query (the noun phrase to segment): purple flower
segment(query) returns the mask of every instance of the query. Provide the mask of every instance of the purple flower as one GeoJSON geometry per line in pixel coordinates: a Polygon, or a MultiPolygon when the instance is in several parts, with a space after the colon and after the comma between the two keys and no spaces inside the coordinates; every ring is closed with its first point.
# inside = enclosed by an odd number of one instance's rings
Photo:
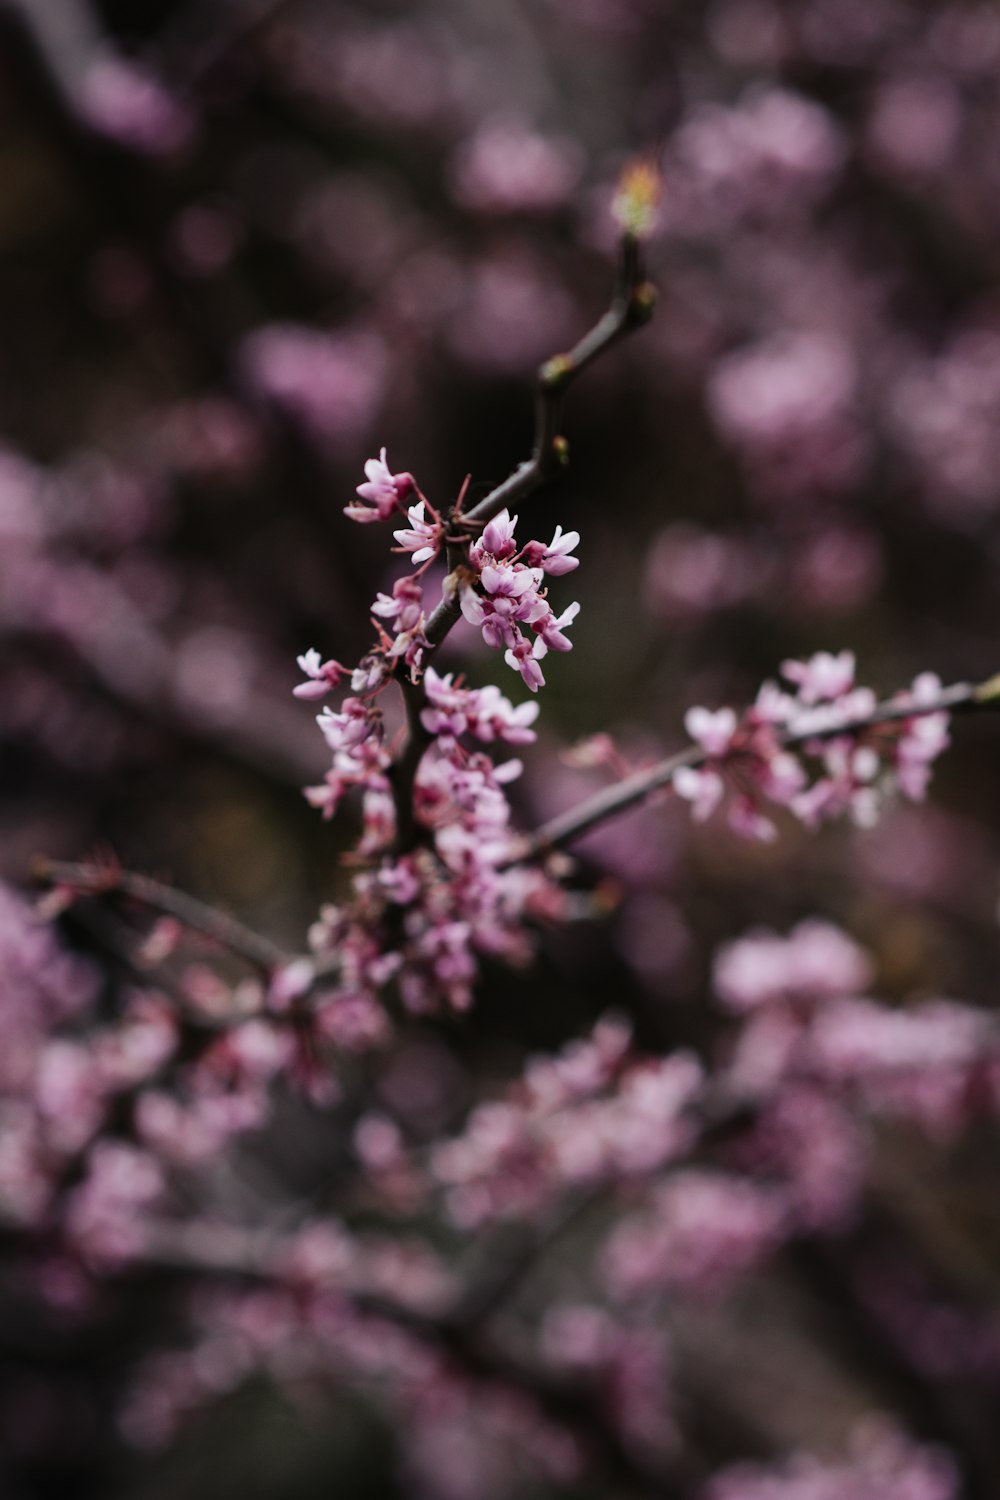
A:
{"type": "Polygon", "coordinates": [[[515,646],[505,651],[505,661],[514,670],[519,672],[527,687],[534,692],[545,683],[545,678],[530,643],[520,638],[515,646]]]}

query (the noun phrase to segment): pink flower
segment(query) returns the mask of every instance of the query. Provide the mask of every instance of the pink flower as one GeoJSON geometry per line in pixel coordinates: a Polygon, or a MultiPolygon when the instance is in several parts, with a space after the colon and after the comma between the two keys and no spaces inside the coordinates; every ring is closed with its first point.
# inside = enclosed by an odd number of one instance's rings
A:
{"type": "Polygon", "coordinates": [[[352,503],[344,508],[344,514],[358,522],[365,523],[387,520],[415,488],[414,480],[407,471],[393,476],[386,463],[386,449],[382,447],[379,459],[370,459],[365,463],[366,482],[357,487],[357,493],[365,504],[352,503]]]}
{"type": "Polygon", "coordinates": [[[523,562],[532,567],[541,567],[543,571],[551,576],[558,576],[568,573],[579,566],[579,559],[568,555],[576,548],[580,539],[578,532],[572,531],[563,536],[561,525],[556,527],[552,540],[547,547],[536,541],[529,542],[522,552],[523,562]]]}
{"type": "Polygon", "coordinates": [[[515,707],[492,685],[476,690],[454,686],[451,674],[443,678],[431,665],[424,678],[424,686],[430,705],[422,711],[421,718],[424,727],[430,734],[458,736],[469,732],[484,743],[499,739],[512,744],[532,743],[536,737],[530,726],[538,715],[538,704],[530,701],[515,707]]]}
{"type": "Polygon", "coordinates": [[[782,675],[799,686],[799,700],[806,706],[839,699],[853,687],[855,672],[855,658],[853,653],[845,650],[835,656],[827,652],[816,653],[807,663],[789,659],[782,664],[782,675]]]}
{"type": "Polygon", "coordinates": [[[518,520],[517,516],[511,518],[506,508],[486,524],[479,542],[471,549],[470,559],[475,567],[482,569],[484,556],[490,556],[499,562],[514,556],[517,550],[514,533],[518,520]]]}
{"type": "Polygon", "coordinates": [[[377,719],[371,710],[357,698],[349,698],[344,700],[339,714],[326,707],[316,720],[330,748],[335,751],[348,750],[359,745],[376,731],[377,719]]]}
{"type": "Polygon", "coordinates": [[[580,610],[580,603],[574,602],[557,618],[549,611],[548,616],[532,626],[538,635],[533,652],[536,659],[542,659],[549,649],[566,652],[572,649],[572,643],[563,633],[574,621],[580,610]]]}
{"type": "Polygon", "coordinates": [[[722,756],[730,749],[737,726],[737,718],[732,709],[724,708],[713,712],[701,707],[692,707],[685,716],[685,726],[692,739],[697,743],[711,756],[722,756]]]}
{"type": "Polygon", "coordinates": [[[514,670],[519,672],[527,687],[533,692],[545,684],[545,678],[530,644],[521,637],[516,645],[505,652],[505,661],[514,670]]]}
{"type": "Polygon", "coordinates": [[[418,582],[412,577],[404,576],[395,583],[391,597],[380,592],[372,608],[372,613],[382,618],[394,621],[398,629],[405,631],[414,629],[423,618],[422,607],[422,591],[418,582]]]}
{"type": "Polygon", "coordinates": [[[918,717],[908,722],[896,748],[896,771],[900,788],[906,796],[918,801],[925,797],[933,762],[949,743],[949,719],[946,712],[918,717]]]}
{"type": "Polygon", "coordinates": [[[312,648],[297,658],[297,664],[309,680],[293,688],[293,695],[302,699],[318,699],[337,687],[347,669],[334,660],[323,662],[318,651],[312,648]]]}
{"type": "Polygon", "coordinates": [[[871,981],[872,968],[866,953],[835,926],[817,919],[804,920],[785,938],[766,930],[756,930],[721,949],[715,962],[714,982],[717,993],[727,1009],[743,1012],[790,997],[815,1001],[846,995],[855,995],[871,981]]]}
{"type": "Polygon", "coordinates": [[[433,558],[440,549],[443,529],[439,521],[429,522],[424,519],[425,501],[420,501],[406,512],[411,527],[397,530],[393,533],[402,550],[412,554],[411,561],[415,565],[426,562],[433,558]]]}
{"type": "Polygon", "coordinates": [[[506,564],[487,564],[482,569],[481,582],[488,595],[519,600],[530,591],[535,591],[542,580],[540,571],[506,564]]]}
{"type": "Polygon", "coordinates": [[[751,841],[764,842],[773,842],[777,837],[777,829],[774,823],[761,812],[754,799],[749,796],[742,796],[733,800],[728,809],[727,817],[730,829],[739,836],[751,841]]]}

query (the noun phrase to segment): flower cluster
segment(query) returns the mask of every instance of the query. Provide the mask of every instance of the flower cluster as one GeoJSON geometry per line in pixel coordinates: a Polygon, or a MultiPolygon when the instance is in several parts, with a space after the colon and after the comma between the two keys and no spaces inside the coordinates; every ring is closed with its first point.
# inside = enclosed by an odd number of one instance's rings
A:
{"type": "Polygon", "coordinates": [[[866,996],[873,969],[867,955],[843,934],[822,920],[802,922],[787,938],[761,930],[721,949],[715,965],[715,989],[724,1007],[746,1017],[727,1072],[729,1085],[739,1096],[764,1102],[801,1089],[815,1090],[851,1111],[861,1106],[867,1113],[908,1118],[937,1133],[953,1133],[984,1111],[994,1111],[1000,1101],[1000,1033],[986,1013],[949,999],[923,999],[897,1010],[866,996]]]}
{"type": "Polygon", "coordinates": [[[811,829],[845,814],[861,827],[873,826],[885,795],[895,788],[914,801],[924,798],[934,760],[948,745],[948,714],[925,710],[937,700],[942,684],[932,673],[920,674],[908,693],[899,694],[893,705],[900,710],[913,706],[913,717],[902,714],[887,722],[865,723],[876,709],[876,694],[855,682],[855,658],[850,651],[835,655],[822,651],[807,661],[785,661],[781,674],[794,691],[769,680],[762,687],[753,706],[741,718],[731,709],[690,708],[684,722],[701,753],[698,764],[681,767],[672,780],[676,792],[690,803],[696,820],[708,819],[729,792],[727,814],[730,827],[741,836],[771,841],[778,834],[775,824],[760,808],[765,801],[784,807],[811,829]]]}
{"type": "Polygon", "coordinates": [[[466,1229],[505,1217],[529,1217],[552,1205],[563,1193],[650,1174],[689,1150],[696,1136],[690,1112],[704,1087],[702,1071],[693,1055],[681,1052],[659,1060],[630,1057],[630,1032],[623,1023],[608,1018],[597,1025],[589,1037],[571,1044],[554,1058],[532,1060],[519,1083],[504,1100],[482,1105],[472,1113],[462,1134],[434,1149],[430,1164],[431,1176],[445,1191],[450,1218],[466,1229]]]}
{"type": "Polygon", "coordinates": [[[846,1462],[828,1463],[806,1454],[796,1454],[788,1463],[772,1470],[759,1465],[738,1465],[719,1474],[708,1487],[705,1500],[955,1500],[960,1492],[955,1467],[943,1451],[914,1444],[886,1423],[874,1423],[855,1434],[854,1451],[846,1462]]]}
{"type": "Polygon", "coordinates": [[[533,540],[519,550],[513,534],[518,520],[505,509],[486,525],[480,539],[470,550],[469,561],[476,574],[475,582],[465,582],[460,601],[464,618],[482,630],[483,638],[490,647],[504,650],[505,660],[533,692],[546,682],[539,663],[550,650],[569,651],[572,645],[564,633],[579,613],[579,603],[572,603],[558,618],[549,605],[543,586],[545,575],[559,576],[577,568],[579,560],[570,555],[580,541],[578,532],[564,534],[559,526],[548,546],[533,540]]]}
{"type": "MultiPolygon", "coordinates": [[[[87,964],[61,950],[52,932],[23,900],[0,884],[0,996],[3,1002],[5,1044],[0,1072],[0,1222],[37,1231],[60,1223],[64,1250],[88,1268],[106,1270],[128,1262],[148,1249],[147,1220],[175,1202],[169,1186],[205,1168],[233,1137],[264,1126],[271,1117],[271,1086],[279,1077],[301,1085],[317,1097],[330,1093],[331,1079],[315,1077],[304,1037],[264,1013],[264,986],[250,981],[235,990],[202,966],[192,965],[179,972],[173,995],[152,987],[126,988],[113,1019],[100,1015],[96,972],[87,964]]],[[[150,957],[165,957],[172,940],[154,933],[148,946],[150,957]]]]}
{"type": "MultiPolygon", "coordinates": [[[[563,915],[566,900],[542,869],[518,864],[506,788],[523,769],[516,758],[497,763],[481,746],[532,744],[537,705],[529,701],[515,706],[495,685],[473,688],[434,667],[420,576],[446,541],[447,526],[423,497],[406,509],[403,501],[420,492],[411,474],[392,474],[384,451],[368,463],[359,503],[346,507],[348,517],[365,523],[404,513],[409,524],[394,533],[400,549],[417,565],[417,573],[403,576],[371,606],[380,641],[353,671],[311,649],[298,659],[307,680],[294,690],[299,698],[319,699],[349,680],[351,691],[336,710],[324,708],[317,721],[334,758],[322,784],[306,790],[309,801],[329,819],[351,790],[361,793],[364,826],[357,853],[375,866],[354,877],[352,902],[328,910],[313,931],[314,952],[325,973],[312,1009],[336,1017],[331,1034],[339,1034],[346,1014],[368,1017],[358,1037],[380,1033],[388,987],[394,987],[406,1011],[468,1007],[481,954],[521,963],[532,951],[526,923],[563,915]],[[409,781],[401,786],[397,747],[389,743],[379,696],[396,677],[401,663],[419,707],[410,731],[419,753],[409,781]]],[[[578,535],[557,529],[549,545],[533,541],[519,549],[513,537],[517,519],[502,510],[468,549],[468,566],[444,590],[460,587],[462,611],[506,657],[533,691],[544,681],[539,663],[548,651],[571,649],[563,630],[578,613],[575,604],[557,618],[546,601],[543,580],[575,569],[578,535]]],[[[308,970],[302,970],[305,988],[314,987],[308,970]]]]}

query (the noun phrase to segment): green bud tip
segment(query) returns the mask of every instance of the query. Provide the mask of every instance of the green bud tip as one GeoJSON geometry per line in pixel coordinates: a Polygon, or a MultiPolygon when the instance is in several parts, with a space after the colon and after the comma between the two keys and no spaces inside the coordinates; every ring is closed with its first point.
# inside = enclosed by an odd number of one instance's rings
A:
{"type": "Polygon", "coordinates": [[[543,386],[549,389],[559,386],[572,373],[573,367],[572,361],[565,353],[555,356],[544,364],[540,372],[540,379],[543,386]]]}
{"type": "Polygon", "coordinates": [[[974,693],[974,701],[981,704],[990,703],[1000,700],[1000,672],[989,679],[978,685],[974,693]]]}

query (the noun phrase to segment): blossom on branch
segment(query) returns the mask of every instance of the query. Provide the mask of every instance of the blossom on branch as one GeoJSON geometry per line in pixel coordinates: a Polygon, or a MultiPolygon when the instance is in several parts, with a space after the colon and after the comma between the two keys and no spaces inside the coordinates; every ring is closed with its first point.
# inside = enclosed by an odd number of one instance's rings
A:
{"type": "Polygon", "coordinates": [[[900,711],[913,704],[913,717],[898,712],[883,718],[876,715],[876,694],[855,684],[855,656],[846,650],[836,656],[822,651],[806,662],[784,661],[781,675],[796,687],[794,694],[771,680],[763,685],[753,706],[740,717],[731,709],[691,708],[684,723],[701,753],[694,764],[681,766],[671,779],[676,793],[691,804],[696,821],[708,819],[729,791],[728,820],[732,831],[751,839],[772,840],[777,828],[761,807],[768,802],[787,809],[810,829],[847,814],[861,828],[874,824],[885,796],[895,787],[915,801],[925,796],[933,762],[949,743],[947,713],[925,711],[939,699],[941,683],[933,674],[921,674],[909,692],[898,695],[896,706],[900,711]]]}
{"type": "Polygon", "coordinates": [[[545,572],[556,576],[572,570],[579,562],[568,555],[578,543],[578,533],[572,532],[563,537],[559,526],[549,545],[530,541],[519,553],[514,536],[517,519],[505,509],[485,526],[481,539],[469,550],[470,565],[478,570],[478,590],[469,580],[462,580],[461,609],[466,621],[480,628],[487,646],[504,651],[505,662],[518,673],[533,693],[546,682],[539,663],[549,650],[568,651],[573,645],[564,633],[579,612],[579,603],[572,604],[557,619],[542,587],[545,572]]]}
{"type": "Polygon", "coordinates": [[[371,459],[365,462],[366,482],[357,487],[357,493],[363,503],[353,502],[344,508],[344,514],[356,522],[367,523],[387,520],[398,510],[403,510],[406,499],[416,488],[413,476],[407,472],[393,474],[386,463],[386,448],[382,447],[379,459],[371,459]]]}

